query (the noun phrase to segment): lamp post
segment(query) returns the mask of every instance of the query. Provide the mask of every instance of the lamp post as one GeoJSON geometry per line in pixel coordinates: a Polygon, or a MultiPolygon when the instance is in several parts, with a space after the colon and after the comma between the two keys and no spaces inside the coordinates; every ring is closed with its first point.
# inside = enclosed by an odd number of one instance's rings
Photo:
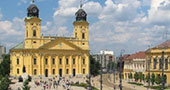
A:
{"type": "Polygon", "coordinates": [[[162,84],[161,82],[162,85],[161,90],[164,90],[164,53],[166,52],[162,51],[162,64],[161,62],[162,70],[162,84]]]}
{"type": "Polygon", "coordinates": [[[149,90],[150,86],[150,69],[151,57],[149,55],[148,66],[148,90],[149,90]]]}
{"type": "Polygon", "coordinates": [[[103,86],[102,88],[102,72],[103,74],[102,69],[102,62],[104,59],[104,52],[103,50],[103,54],[100,59],[101,63],[100,72],[100,90],[102,90],[103,86]]]}
{"type": "Polygon", "coordinates": [[[120,85],[119,83],[120,90],[122,90],[122,54],[126,51],[122,49],[120,53],[120,71],[119,75],[120,79],[120,85]]]}
{"type": "Polygon", "coordinates": [[[90,66],[91,62],[90,64],[90,56],[89,58],[89,73],[88,77],[89,81],[89,90],[93,90],[91,88],[91,75],[90,72],[91,74],[90,66]]]}

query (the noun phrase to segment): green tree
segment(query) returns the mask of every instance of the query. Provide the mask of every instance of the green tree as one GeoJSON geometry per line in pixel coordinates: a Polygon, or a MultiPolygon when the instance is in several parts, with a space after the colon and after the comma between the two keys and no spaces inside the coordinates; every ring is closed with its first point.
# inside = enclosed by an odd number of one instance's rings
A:
{"type": "Polygon", "coordinates": [[[115,68],[116,70],[117,64],[114,62],[109,61],[109,63],[107,65],[107,71],[108,71],[112,70],[112,72],[115,68]]]}
{"type": "Polygon", "coordinates": [[[156,74],[152,73],[152,77],[151,80],[153,86],[155,82],[155,75],[156,74]]]}
{"type": "Polygon", "coordinates": [[[131,71],[129,77],[131,80],[133,77],[131,71]]]}
{"type": "Polygon", "coordinates": [[[134,77],[135,81],[138,81],[139,77],[139,74],[136,72],[135,71],[134,77]]]}
{"type": "Polygon", "coordinates": [[[156,80],[155,78],[155,83],[158,84],[162,83],[161,82],[161,77],[157,75],[156,80]]]}
{"type": "Polygon", "coordinates": [[[10,71],[10,55],[8,54],[6,55],[1,56],[3,57],[3,60],[1,64],[0,65],[0,75],[3,76],[9,75],[10,71]]]}
{"type": "Polygon", "coordinates": [[[24,81],[23,86],[23,90],[30,90],[29,81],[28,79],[24,81]]]}
{"type": "Polygon", "coordinates": [[[3,55],[2,58],[3,56],[3,60],[0,65],[0,90],[8,90],[8,89],[10,82],[9,78],[8,78],[10,71],[10,55],[3,55]]]}
{"type": "Polygon", "coordinates": [[[97,76],[100,72],[99,73],[101,65],[99,62],[100,61],[96,61],[90,54],[90,74],[94,76],[97,76]]]}
{"type": "Polygon", "coordinates": [[[7,74],[6,76],[2,77],[1,75],[0,80],[0,90],[8,90],[9,85],[10,83],[10,81],[7,74]]]}

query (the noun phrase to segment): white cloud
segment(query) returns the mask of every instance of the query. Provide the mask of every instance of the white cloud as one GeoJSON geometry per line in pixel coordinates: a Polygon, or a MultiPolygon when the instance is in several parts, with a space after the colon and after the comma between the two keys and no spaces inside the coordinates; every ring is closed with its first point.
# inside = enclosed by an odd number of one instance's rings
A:
{"type": "Polygon", "coordinates": [[[25,26],[24,21],[24,20],[20,18],[15,17],[12,21],[4,20],[6,21],[0,21],[0,40],[1,44],[5,45],[5,47],[6,45],[8,49],[14,46],[18,43],[22,41],[23,41],[25,33],[24,33],[25,31],[24,24],[25,26]]]}

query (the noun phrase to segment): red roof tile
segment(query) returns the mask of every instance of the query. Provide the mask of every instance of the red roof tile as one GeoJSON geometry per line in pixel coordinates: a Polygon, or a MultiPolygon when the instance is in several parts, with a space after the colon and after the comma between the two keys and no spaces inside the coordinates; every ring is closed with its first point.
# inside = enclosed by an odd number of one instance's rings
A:
{"type": "Polygon", "coordinates": [[[170,47],[170,41],[168,41],[170,40],[166,41],[156,46],[156,48],[163,48],[170,47]]]}
{"type": "Polygon", "coordinates": [[[131,60],[134,59],[145,59],[146,55],[145,57],[145,52],[143,51],[139,51],[141,52],[138,52],[129,56],[127,59],[131,60]]]}

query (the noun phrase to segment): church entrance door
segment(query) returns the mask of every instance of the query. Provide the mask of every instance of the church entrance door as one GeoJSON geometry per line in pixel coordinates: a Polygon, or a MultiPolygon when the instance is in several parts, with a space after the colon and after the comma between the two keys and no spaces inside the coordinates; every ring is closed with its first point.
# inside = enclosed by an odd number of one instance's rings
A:
{"type": "Polygon", "coordinates": [[[62,76],[62,69],[59,69],[59,74],[61,78],[62,76]]]}
{"type": "Polygon", "coordinates": [[[73,76],[77,75],[76,74],[76,70],[74,68],[73,70],[73,76]]]}
{"type": "Polygon", "coordinates": [[[45,77],[48,77],[48,69],[45,69],[45,77]]]}

